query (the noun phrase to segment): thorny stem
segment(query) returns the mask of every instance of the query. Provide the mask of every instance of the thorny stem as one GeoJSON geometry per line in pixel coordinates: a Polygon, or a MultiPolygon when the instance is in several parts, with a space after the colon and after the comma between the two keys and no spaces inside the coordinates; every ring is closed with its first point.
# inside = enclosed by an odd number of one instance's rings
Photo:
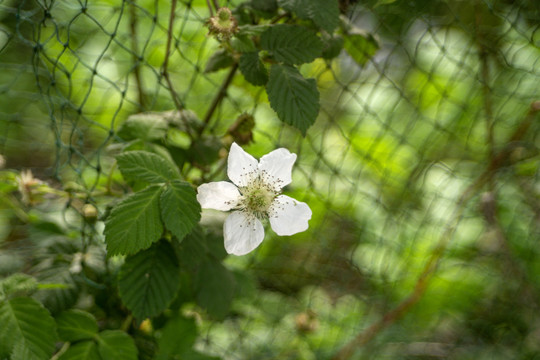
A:
{"type": "Polygon", "coordinates": [[[431,255],[417,281],[411,294],[400,303],[396,307],[385,314],[382,318],[360,333],[354,338],[342,347],[334,356],[331,360],[342,360],[349,359],[359,347],[363,346],[376,336],[380,331],[399,320],[413,306],[421,299],[427,289],[430,280],[437,268],[438,264],[442,257],[459,223],[467,204],[482,187],[493,177],[494,173],[504,166],[510,159],[513,143],[522,139],[535,118],[540,109],[540,100],[532,103],[529,111],[526,117],[521,123],[507,142],[507,144],[497,155],[492,157],[490,163],[486,169],[461,195],[457,203],[455,210],[447,224],[446,228],[441,236],[435,249],[431,255]]]}
{"type": "Polygon", "coordinates": [[[203,120],[203,125],[199,128],[198,133],[199,137],[201,135],[208,125],[214,113],[218,106],[226,95],[227,93],[227,89],[231,83],[233,79],[238,68],[238,63],[235,63],[231,68],[229,73],[220,87],[213,100],[203,120]]]}

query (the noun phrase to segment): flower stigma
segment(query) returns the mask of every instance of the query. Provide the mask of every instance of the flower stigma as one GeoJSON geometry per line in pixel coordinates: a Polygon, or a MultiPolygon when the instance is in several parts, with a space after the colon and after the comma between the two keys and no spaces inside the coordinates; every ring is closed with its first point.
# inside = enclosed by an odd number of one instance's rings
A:
{"type": "Polygon", "coordinates": [[[249,214],[253,214],[258,220],[268,219],[268,212],[275,198],[278,194],[269,186],[263,182],[261,178],[257,177],[246,186],[239,189],[242,195],[239,202],[239,209],[249,214]]]}

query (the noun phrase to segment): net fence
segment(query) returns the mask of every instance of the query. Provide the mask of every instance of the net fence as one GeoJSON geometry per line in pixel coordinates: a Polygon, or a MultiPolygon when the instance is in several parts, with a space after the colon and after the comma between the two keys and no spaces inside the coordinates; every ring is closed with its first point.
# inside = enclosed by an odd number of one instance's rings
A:
{"type": "MultiPolygon", "coordinates": [[[[264,243],[252,256],[226,259],[227,266],[256,286],[239,288],[242,298],[233,305],[233,315],[222,321],[203,320],[197,346],[203,352],[226,359],[432,358],[481,359],[535,358],[539,353],[539,274],[538,250],[540,211],[539,155],[540,67],[540,9],[535,1],[452,1],[340,2],[344,18],[377,41],[378,49],[362,66],[344,51],[332,60],[319,59],[301,67],[302,74],[316,79],[320,95],[320,114],[305,136],[281,122],[271,108],[263,88],[250,85],[234,67],[208,72],[208,61],[221,44],[207,34],[208,5],[206,1],[110,0],[0,0],[0,150],[8,168],[31,168],[36,177],[47,179],[61,189],[75,189],[79,195],[54,205],[74,234],[88,240],[100,233],[99,224],[90,228],[77,217],[85,203],[94,204],[103,212],[110,199],[101,197],[100,188],[119,185],[113,156],[119,143],[118,129],[131,114],[187,109],[205,124],[206,147],[222,141],[242,113],[254,116],[253,143],[245,148],[256,157],[282,146],[299,155],[287,194],[309,204],[314,213],[308,231],[289,238],[267,233],[264,243]]],[[[1,248],[8,249],[16,230],[4,216],[1,248]]],[[[182,169],[191,178],[200,181],[208,167],[182,169]]],[[[214,180],[226,179],[222,159],[210,171],[214,180]]],[[[206,223],[219,228],[223,220],[209,218],[206,223]]],[[[240,2],[223,2],[219,5],[235,8],[240,2]]]]}

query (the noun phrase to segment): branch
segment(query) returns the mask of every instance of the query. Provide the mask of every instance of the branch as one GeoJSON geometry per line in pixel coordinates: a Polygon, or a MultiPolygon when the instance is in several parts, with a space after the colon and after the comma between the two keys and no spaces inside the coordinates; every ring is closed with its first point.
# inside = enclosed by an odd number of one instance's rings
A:
{"type": "MultiPolygon", "coordinates": [[[[174,103],[177,110],[180,111],[185,108],[185,107],[178,95],[174,89],[172,82],[169,75],[168,68],[169,59],[171,54],[171,45],[173,34],[172,36],[175,14],[177,0],[171,0],[171,8],[170,12],[169,25],[167,35],[166,53],[164,61],[162,67],[162,75],[166,81],[174,103]]],[[[193,137],[190,125],[184,117],[180,117],[184,124],[187,133],[192,139],[193,137]]]]}
{"type": "Polygon", "coordinates": [[[135,7],[134,3],[129,3],[130,26],[131,44],[133,56],[134,64],[134,73],[137,86],[138,94],[138,98],[140,107],[144,110],[146,107],[146,100],[143,88],[142,80],[140,70],[140,58],[138,46],[137,29],[137,17],[135,11],[135,7]]]}
{"type": "Polygon", "coordinates": [[[184,107],[173,86],[169,75],[168,68],[169,60],[171,53],[171,44],[173,35],[172,35],[175,16],[175,12],[177,0],[171,0],[171,6],[169,22],[168,30],[167,35],[166,52],[163,64],[161,73],[163,77],[166,81],[174,103],[177,109],[178,110],[182,110],[184,107]]]}
{"type": "Polygon", "coordinates": [[[446,229],[441,236],[435,249],[430,257],[416,283],[412,293],[394,308],[388,312],[378,321],[360,333],[340,349],[331,360],[342,360],[349,359],[354,353],[356,349],[366,344],[385,328],[399,320],[403,315],[422,298],[427,288],[429,281],[436,270],[439,262],[447,247],[452,238],[452,236],[458,225],[467,204],[470,200],[492,177],[495,172],[501,168],[509,161],[513,142],[521,140],[524,136],[532,123],[537,113],[540,112],[540,101],[536,101],[531,104],[530,109],[525,118],[514,132],[507,142],[507,146],[492,158],[486,170],[461,194],[450,220],[447,224],[446,229]]]}
{"type": "Polygon", "coordinates": [[[234,63],[229,73],[220,87],[213,100],[208,111],[207,112],[203,120],[203,125],[199,128],[198,135],[200,136],[206,128],[218,106],[226,95],[227,93],[227,89],[231,83],[238,68],[238,63],[234,63]]]}

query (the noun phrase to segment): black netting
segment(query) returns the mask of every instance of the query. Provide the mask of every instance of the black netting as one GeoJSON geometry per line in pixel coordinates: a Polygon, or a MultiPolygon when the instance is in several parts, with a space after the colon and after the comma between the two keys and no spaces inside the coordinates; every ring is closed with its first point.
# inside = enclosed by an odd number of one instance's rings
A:
{"type": "MultiPolygon", "coordinates": [[[[85,203],[94,204],[103,211],[116,195],[124,193],[113,158],[122,140],[116,132],[129,115],[150,111],[189,110],[203,122],[206,145],[221,142],[240,115],[247,113],[255,117],[254,144],[244,147],[256,157],[283,146],[299,155],[287,194],[311,205],[314,214],[308,231],[289,238],[268,234],[262,247],[251,257],[227,259],[226,264],[237,273],[239,283],[257,284],[236,289],[245,296],[234,305],[235,315],[223,321],[201,320],[197,349],[227,359],[327,359],[342,350],[340,359],[348,358],[348,343],[360,358],[480,358],[484,359],[533,358],[538,352],[538,248],[540,212],[538,102],[540,94],[540,11],[535,1],[399,1],[386,5],[351,1],[344,17],[378,41],[379,49],[362,67],[344,51],[333,60],[320,60],[301,66],[303,76],[315,78],[320,92],[320,115],[305,137],[278,119],[268,103],[264,89],[248,84],[235,66],[215,72],[204,72],[209,59],[221,45],[206,33],[207,1],[107,0],[78,1],[0,1],[0,149],[8,169],[32,168],[34,175],[73,195],[52,205],[50,211],[58,214],[88,244],[102,236],[100,226],[81,225],[77,217],[85,203]]],[[[209,168],[185,165],[181,174],[194,182],[225,179],[223,158],[209,168]]],[[[0,249],[19,250],[22,263],[28,245],[16,243],[17,228],[6,214],[0,249]]],[[[234,8],[239,2],[221,3],[234,8]]]]}

